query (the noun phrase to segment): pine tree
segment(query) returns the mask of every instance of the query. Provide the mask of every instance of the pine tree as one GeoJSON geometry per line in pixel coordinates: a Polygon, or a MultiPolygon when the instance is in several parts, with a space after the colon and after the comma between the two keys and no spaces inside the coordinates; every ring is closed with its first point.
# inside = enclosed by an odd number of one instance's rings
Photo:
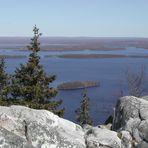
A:
{"type": "Polygon", "coordinates": [[[90,111],[90,100],[87,94],[87,92],[85,89],[82,95],[83,98],[81,102],[80,101],[80,105],[81,103],[80,108],[78,108],[75,112],[77,116],[76,117],[78,123],[82,126],[86,124],[92,125],[93,123],[92,119],[91,119],[89,111],[90,111]]]}
{"type": "Polygon", "coordinates": [[[48,109],[49,110],[60,115],[62,115],[64,110],[58,110],[57,108],[61,105],[62,101],[51,101],[51,99],[55,97],[57,94],[57,90],[49,86],[55,79],[56,78],[55,75],[49,76],[51,75],[47,75],[43,68],[43,67],[40,63],[40,57],[38,54],[39,50],[40,52],[40,47],[39,38],[41,35],[41,33],[39,33],[39,29],[35,26],[33,30],[34,34],[33,38],[31,38],[31,42],[29,47],[28,45],[27,47],[29,51],[30,49],[31,53],[29,56],[28,62],[25,64],[21,64],[19,68],[16,68],[15,73],[13,76],[12,81],[12,98],[16,100],[16,99],[23,100],[27,101],[27,105],[29,105],[29,107],[38,108],[48,109]]]}
{"type": "Polygon", "coordinates": [[[0,99],[4,100],[8,99],[8,96],[10,92],[10,76],[6,73],[5,69],[6,69],[5,65],[5,61],[4,58],[1,58],[0,61],[0,99]]]}

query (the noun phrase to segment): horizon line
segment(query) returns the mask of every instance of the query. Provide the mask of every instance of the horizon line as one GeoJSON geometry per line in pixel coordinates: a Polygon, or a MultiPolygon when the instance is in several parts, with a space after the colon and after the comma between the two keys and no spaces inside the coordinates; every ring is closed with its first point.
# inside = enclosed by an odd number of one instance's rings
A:
{"type": "MultiPolygon", "coordinates": [[[[133,37],[131,36],[129,37],[123,36],[124,37],[120,36],[112,36],[114,37],[110,36],[101,36],[103,37],[99,36],[41,36],[41,38],[148,38],[148,37],[138,37],[134,36],[133,37]]],[[[33,36],[31,36],[0,36],[0,38],[29,38],[33,36]]]]}

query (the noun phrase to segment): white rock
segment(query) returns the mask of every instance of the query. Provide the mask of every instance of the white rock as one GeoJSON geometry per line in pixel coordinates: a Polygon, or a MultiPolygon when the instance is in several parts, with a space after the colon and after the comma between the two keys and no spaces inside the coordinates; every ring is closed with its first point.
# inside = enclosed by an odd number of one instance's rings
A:
{"type": "Polygon", "coordinates": [[[121,148],[121,141],[117,135],[117,133],[113,131],[111,131],[107,129],[103,129],[96,127],[92,127],[92,129],[88,130],[86,135],[86,139],[87,145],[89,148],[92,147],[92,148],[104,146],[114,148],[121,148]]]}
{"type": "Polygon", "coordinates": [[[135,97],[131,96],[126,96],[121,98],[120,98],[117,103],[116,107],[114,120],[113,127],[114,130],[117,130],[124,127],[125,126],[127,121],[131,118],[139,118],[139,114],[140,100],[135,97]]]}
{"type": "Polygon", "coordinates": [[[148,119],[147,120],[143,120],[140,124],[139,127],[138,131],[139,130],[140,137],[146,141],[148,142],[148,119]]]}
{"type": "Polygon", "coordinates": [[[122,144],[122,148],[132,148],[132,138],[129,132],[126,131],[122,131],[120,132],[121,136],[122,144]]]}
{"type": "Polygon", "coordinates": [[[9,147],[14,146],[12,147],[17,147],[18,144],[22,145],[23,146],[28,145],[32,146],[36,148],[41,147],[45,148],[50,146],[52,148],[58,147],[62,148],[68,148],[72,147],[81,148],[87,147],[85,145],[84,133],[83,130],[80,126],[69,121],[61,118],[48,111],[44,110],[38,110],[27,108],[28,107],[18,106],[4,107],[0,106],[0,133],[1,131],[0,137],[1,141],[0,142],[0,147],[6,145],[9,147]],[[13,143],[14,145],[10,142],[14,139],[13,143]],[[17,145],[17,142],[14,141],[19,141],[17,145]]]}
{"type": "Polygon", "coordinates": [[[120,99],[117,104],[116,109],[116,113],[115,113],[113,126],[114,130],[118,130],[120,131],[124,130],[129,131],[133,139],[133,143],[138,144],[138,147],[142,145],[144,145],[142,146],[148,145],[148,102],[144,97],[144,99],[131,96],[127,96],[120,98],[120,99]]]}
{"type": "Polygon", "coordinates": [[[78,125],[74,123],[59,117],[48,111],[44,110],[39,110],[31,109],[27,107],[19,106],[15,106],[5,107],[0,106],[0,147],[9,147],[20,148],[18,147],[27,148],[87,148],[123,148],[129,148],[133,147],[142,148],[148,148],[148,101],[141,98],[137,98],[132,96],[127,96],[119,99],[118,103],[117,103],[115,112],[114,121],[112,127],[114,131],[109,130],[111,125],[101,125],[97,127],[93,127],[86,124],[83,129],[78,125]]]}
{"type": "Polygon", "coordinates": [[[148,119],[148,101],[141,99],[140,100],[140,111],[139,109],[140,113],[140,117],[143,121],[144,120],[148,119]]]}

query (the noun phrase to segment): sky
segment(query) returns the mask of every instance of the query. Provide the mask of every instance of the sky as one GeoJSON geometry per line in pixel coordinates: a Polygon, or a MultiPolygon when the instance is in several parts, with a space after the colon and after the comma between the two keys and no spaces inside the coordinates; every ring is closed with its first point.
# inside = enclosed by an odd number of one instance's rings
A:
{"type": "Polygon", "coordinates": [[[32,36],[32,27],[36,24],[44,36],[66,36],[70,37],[74,36],[87,37],[148,37],[148,0],[0,0],[0,36],[32,36]]]}

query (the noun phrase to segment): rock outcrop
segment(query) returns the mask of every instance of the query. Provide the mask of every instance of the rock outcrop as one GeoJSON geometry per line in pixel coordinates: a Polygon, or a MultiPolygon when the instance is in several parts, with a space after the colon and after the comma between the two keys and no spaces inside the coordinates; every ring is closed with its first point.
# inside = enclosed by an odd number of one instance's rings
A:
{"type": "Polygon", "coordinates": [[[82,127],[70,121],[60,118],[52,113],[48,111],[44,110],[39,110],[31,109],[27,107],[19,106],[12,106],[8,107],[0,106],[0,147],[5,148],[39,148],[148,148],[148,101],[147,97],[142,98],[138,98],[130,96],[126,96],[119,99],[114,114],[112,126],[112,130],[110,130],[111,124],[107,125],[102,125],[94,127],[86,125],[82,129],[82,127]]]}
{"type": "Polygon", "coordinates": [[[85,133],[86,146],[89,148],[107,148],[105,147],[114,148],[121,148],[121,140],[118,136],[116,132],[104,128],[92,127],[88,126],[90,127],[84,127],[85,133]]]}
{"type": "Polygon", "coordinates": [[[67,120],[62,119],[50,112],[45,110],[36,110],[21,106],[2,107],[1,105],[0,110],[0,147],[4,147],[21,148],[38,148],[42,147],[43,148],[70,148],[75,147],[84,148],[85,146],[85,142],[83,129],[80,126],[73,123],[67,120]]]}
{"type": "Polygon", "coordinates": [[[116,148],[121,148],[121,141],[118,137],[116,132],[108,130],[109,129],[88,126],[83,129],[83,128],[76,124],[67,120],[60,118],[52,113],[48,111],[44,110],[39,110],[31,109],[27,107],[19,106],[14,106],[6,107],[0,106],[0,147],[25,148],[87,148],[96,148],[94,147],[103,148],[109,147],[116,148]]]}
{"type": "MultiPolygon", "coordinates": [[[[116,108],[114,120],[112,127],[114,128],[112,129],[118,132],[118,133],[122,133],[122,131],[130,132],[129,133],[132,137],[131,141],[131,145],[133,145],[133,147],[144,148],[148,148],[148,104],[147,97],[142,98],[138,98],[131,96],[128,96],[120,98],[116,106],[116,108]]],[[[129,136],[124,136],[127,137],[129,136]]]]}

